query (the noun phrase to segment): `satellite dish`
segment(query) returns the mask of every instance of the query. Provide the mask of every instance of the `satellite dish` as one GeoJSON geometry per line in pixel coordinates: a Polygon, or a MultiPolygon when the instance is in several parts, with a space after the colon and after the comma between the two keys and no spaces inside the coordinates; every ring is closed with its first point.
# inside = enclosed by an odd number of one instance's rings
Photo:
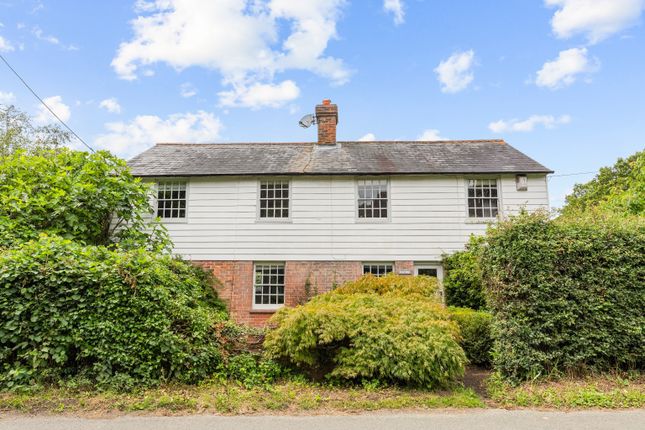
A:
{"type": "Polygon", "coordinates": [[[300,119],[299,124],[301,127],[306,128],[310,127],[311,125],[316,123],[316,117],[312,114],[307,114],[300,119]]]}

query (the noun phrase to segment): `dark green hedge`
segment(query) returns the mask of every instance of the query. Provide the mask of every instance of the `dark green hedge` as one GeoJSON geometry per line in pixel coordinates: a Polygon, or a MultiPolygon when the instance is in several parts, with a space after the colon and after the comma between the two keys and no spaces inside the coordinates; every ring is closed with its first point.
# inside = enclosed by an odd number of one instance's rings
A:
{"type": "Polygon", "coordinates": [[[512,380],[522,380],[556,372],[602,371],[616,368],[643,367],[645,348],[645,227],[640,222],[552,221],[545,214],[521,215],[490,229],[482,258],[483,275],[488,289],[489,306],[494,316],[494,366],[506,377],[512,380]]]}
{"type": "Polygon", "coordinates": [[[470,363],[484,367],[489,367],[491,363],[493,340],[491,331],[492,321],[492,315],[484,311],[477,311],[472,309],[455,307],[449,307],[450,318],[459,325],[461,338],[460,343],[470,363]]]}
{"type": "Polygon", "coordinates": [[[213,373],[220,363],[220,341],[212,327],[226,317],[203,271],[179,260],[142,251],[118,252],[95,246],[84,247],[71,241],[43,236],[39,240],[0,252],[0,388],[13,388],[78,379],[93,384],[121,389],[158,384],[164,381],[197,382],[213,373]]]}
{"type": "Polygon", "coordinates": [[[483,239],[472,236],[465,250],[443,256],[443,263],[445,274],[443,281],[447,306],[463,307],[477,310],[486,308],[485,296],[480,265],[477,254],[483,239]]]}

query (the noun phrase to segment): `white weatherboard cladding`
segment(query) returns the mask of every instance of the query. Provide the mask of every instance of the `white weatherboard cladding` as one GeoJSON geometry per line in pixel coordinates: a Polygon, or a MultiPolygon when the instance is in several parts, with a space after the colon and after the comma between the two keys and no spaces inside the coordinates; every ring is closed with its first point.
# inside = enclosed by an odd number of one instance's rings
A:
{"type": "MultiPolygon", "coordinates": [[[[356,177],[344,176],[310,176],[290,177],[290,219],[279,222],[257,220],[257,207],[258,177],[188,177],[188,216],[184,223],[168,223],[167,227],[174,243],[176,253],[193,260],[242,260],[265,261],[309,260],[330,261],[392,261],[397,260],[440,261],[442,254],[462,249],[471,234],[484,232],[487,224],[467,218],[466,195],[467,177],[448,175],[389,176],[390,214],[389,219],[369,221],[356,218],[356,177]]],[[[528,191],[516,191],[515,175],[475,177],[498,177],[501,212],[505,215],[517,213],[523,207],[530,211],[548,208],[547,180],[544,174],[528,175],[528,191]]]]}

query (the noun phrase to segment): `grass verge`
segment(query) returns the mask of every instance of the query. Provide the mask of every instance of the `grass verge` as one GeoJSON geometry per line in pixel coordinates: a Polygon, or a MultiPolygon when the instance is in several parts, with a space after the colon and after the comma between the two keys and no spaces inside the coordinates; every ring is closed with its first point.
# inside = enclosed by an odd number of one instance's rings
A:
{"type": "Polygon", "coordinates": [[[486,406],[472,389],[458,388],[452,391],[439,392],[394,388],[338,388],[294,382],[281,382],[268,389],[257,388],[247,389],[234,384],[211,383],[196,387],[172,386],[133,393],[88,392],[62,389],[44,389],[36,393],[23,394],[13,393],[0,393],[0,412],[27,413],[31,414],[60,413],[99,415],[121,414],[125,413],[182,414],[207,413],[218,414],[258,414],[277,413],[281,414],[351,412],[382,410],[451,408],[478,408],[486,406]]]}
{"type": "Polygon", "coordinates": [[[516,387],[504,382],[495,375],[490,377],[487,384],[488,393],[493,404],[499,407],[511,408],[518,407],[530,407],[568,409],[579,409],[602,408],[607,409],[630,408],[645,408],[645,378],[642,374],[635,375],[607,375],[591,376],[584,378],[562,378],[526,383],[516,387]]]}

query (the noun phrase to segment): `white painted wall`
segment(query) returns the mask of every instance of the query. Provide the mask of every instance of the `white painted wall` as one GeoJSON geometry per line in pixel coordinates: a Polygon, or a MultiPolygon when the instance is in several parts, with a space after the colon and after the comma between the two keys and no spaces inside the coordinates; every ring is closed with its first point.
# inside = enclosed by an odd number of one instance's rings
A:
{"type": "MultiPolygon", "coordinates": [[[[356,177],[343,176],[291,177],[291,219],[287,221],[261,221],[257,219],[257,195],[259,177],[188,177],[188,216],[185,222],[166,222],[177,253],[194,260],[319,260],[382,261],[406,260],[421,261],[440,261],[442,254],[461,249],[471,233],[482,233],[487,224],[474,222],[467,218],[466,195],[467,178],[447,175],[390,176],[390,219],[386,221],[365,221],[356,217],[356,177]]],[[[528,191],[516,192],[515,175],[497,176],[503,214],[517,213],[523,205],[530,211],[542,208],[549,209],[546,175],[529,175],[528,191]]]]}

